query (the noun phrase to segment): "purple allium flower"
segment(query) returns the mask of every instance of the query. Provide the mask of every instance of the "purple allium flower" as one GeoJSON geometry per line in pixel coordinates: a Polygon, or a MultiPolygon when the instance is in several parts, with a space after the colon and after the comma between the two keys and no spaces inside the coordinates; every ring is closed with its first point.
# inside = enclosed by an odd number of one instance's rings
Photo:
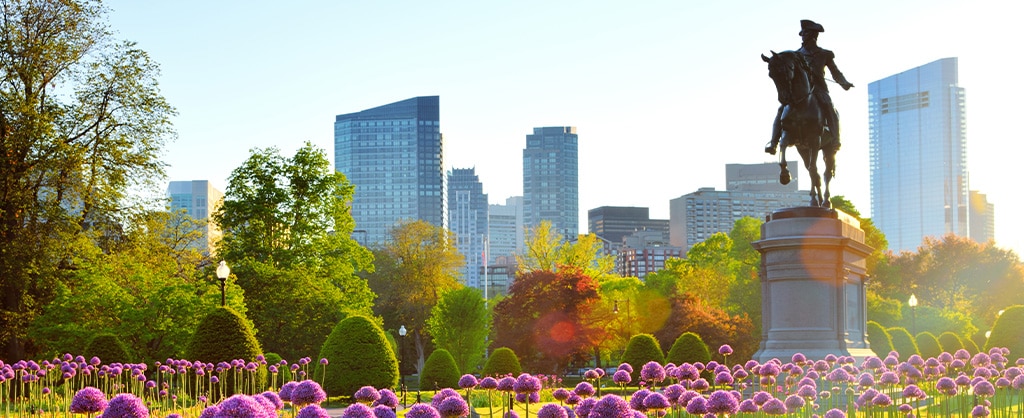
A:
{"type": "Polygon", "coordinates": [[[758,412],[759,408],[757,404],[751,399],[746,399],[739,403],[738,411],[746,413],[754,413],[758,412]]]}
{"type": "Polygon", "coordinates": [[[490,377],[486,377],[479,381],[479,386],[483,389],[488,390],[492,390],[497,389],[498,383],[497,379],[490,377]]]}
{"type": "Polygon", "coordinates": [[[723,344],[719,349],[719,354],[726,356],[730,355],[734,352],[733,351],[732,347],[727,344],[723,344]]]}
{"type": "Polygon", "coordinates": [[[530,392],[528,393],[515,393],[515,401],[519,403],[540,403],[540,396],[539,392],[530,392]]]}
{"type": "Polygon", "coordinates": [[[661,410],[666,409],[672,407],[669,401],[662,393],[656,392],[652,392],[645,397],[643,401],[644,408],[647,410],[661,410]]]}
{"type": "Polygon", "coordinates": [[[552,397],[559,402],[563,402],[569,397],[570,393],[567,389],[563,388],[556,388],[552,393],[552,397]]]}
{"type": "Polygon", "coordinates": [[[769,415],[783,415],[788,412],[786,407],[784,403],[780,399],[773,398],[764,403],[761,407],[762,411],[769,415]]]}
{"type": "Polygon", "coordinates": [[[107,404],[107,408],[104,411],[101,417],[106,418],[148,418],[149,412],[141,399],[134,395],[127,393],[121,393],[112,398],[107,404]]]}
{"type": "Polygon", "coordinates": [[[883,393],[879,393],[879,394],[875,396],[872,400],[872,404],[879,407],[888,407],[893,403],[891,398],[887,395],[883,393]]]}
{"type": "Polygon", "coordinates": [[[471,389],[477,386],[479,382],[474,375],[470,374],[465,374],[458,380],[458,386],[463,389],[471,389]]]}
{"type": "Polygon", "coordinates": [[[353,396],[356,401],[360,403],[367,404],[373,403],[373,402],[378,400],[381,396],[377,389],[372,386],[363,386],[355,392],[353,396]]]}
{"type": "Polygon", "coordinates": [[[397,396],[394,392],[389,389],[385,389],[378,390],[379,398],[372,403],[371,407],[381,406],[382,405],[392,409],[396,409],[399,404],[399,400],[397,396]]]}
{"type": "Polygon", "coordinates": [[[569,391],[569,396],[568,396],[565,401],[566,404],[571,405],[577,405],[584,399],[574,392],[569,391]]]}
{"type": "Polygon", "coordinates": [[[268,398],[267,398],[258,394],[252,397],[263,409],[267,418],[276,417],[276,413],[277,409],[275,404],[268,398]]]}
{"type": "Polygon", "coordinates": [[[628,363],[621,363],[617,368],[617,370],[626,370],[628,374],[633,372],[633,367],[628,363]]]}
{"type": "Polygon", "coordinates": [[[739,411],[739,402],[735,396],[731,393],[723,390],[717,390],[709,396],[706,407],[708,413],[712,413],[720,416],[725,415],[732,415],[739,411]]]}
{"type": "Polygon", "coordinates": [[[440,412],[440,406],[442,401],[450,397],[461,397],[461,395],[453,389],[449,388],[444,388],[439,391],[433,396],[431,400],[431,404],[434,408],[440,412]]]}
{"type": "Polygon", "coordinates": [[[275,410],[279,410],[283,408],[284,404],[283,400],[280,397],[276,392],[270,391],[266,391],[258,395],[268,399],[273,406],[275,410]]]}
{"type": "Polygon", "coordinates": [[[826,412],[823,416],[823,418],[846,418],[846,413],[841,410],[834,408],[826,412]]]}
{"type": "Polygon", "coordinates": [[[394,409],[385,405],[375,405],[372,409],[375,418],[397,418],[397,415],[394,409]]]}
{"type": "Polygon", "coordinates": [[[218,412],[215,418],[230,418],[241,417],[264,418],[268,417],[266,410],[259,402],[252,397],[246,395],[236,394],[220,402],[218,412]]]}
{"type": "Polygon", "coordinates": [[[70,407],[70,412],[75,413],[91,414],[101,412],[106,408],[108,403],[103,392],[96,388],[92,387],[85,387],[76,392],[72,399],[70,407]]]}
{"type": "Polygon", "coordinates": [[[320,365],[325,366],[326,366],[330,363],[329,362],[327,358],[321,358],[320,361],[320,365]]]}
{"type": "Polygon", "coordinates": [[[534,393],[538,392],[542,389],[542,385],[539,379],[527,373],[523,373],[518,376],[513,387],[514,391],[518,393],[534,393]]]}
{"type": "Polygon", "coordinates": [[[731,385],[735,382],[732,374],[727,371],[722,371],[715,376],[715,381],[716,385],[731,385]]]}
{"type": "Polygon", "coordinates": [[[580,417],[587,417],[590,413],[597,402],[597,398],[587,398],[580,401],[574,410],[576,415],[580,417]]]}
{"type": "Polygon", "coordinates": [[[886,385],[894,385],[899,383],[899,378],[896,373],[891,371],[886,371],[888,372],[883,372],[879,379],[879,383],[886,385]]]}
{"type": "Polygon", "coordinates": [[[677,384],[673,384],[664,388],[663,390],[665,397],[669,400],[671,404],[677,404],[679,397],[687,390],[681,385],[677,384]]]}
{"type": "Polygon", "coordinates": [[[1011,382],[1011,387],[1016,390],[1020,390],[1024,389],[1024,374],[1019,375],[1015,376],[1011,382]]]}
{"type": "Polygon", "coordinates": [[[688,363],[684,363],[675,368],[675,377],[681,381],[686,380],[694,380],[699,377],[700,371],[693,365],[688,363]]]}
{"type": "Polygon", "coordinates": [[[634,393],[631,397],[629,401],[630,407],[634,409],[642,412],[646,412],[646,408],[644,405],[644,399],[652,392],[647,389],[640,389],[634,393]]]}
{"type": "Polygon", "coordinates": [[[509,376],[499,379],[496,388],[498,391],[507,392],[511,392],[515,390],[516,379],[509,376]]]}
{"type": "Polygon", "coordinates": [[[935,387],[938,391],[943,394],[951,396],[955,395],[957,392],[957,386],[955,382],[952,378],[948,377],[942,377],[937,380],[935,387]]]}
{"type": "Polygon", "coordinates": [[[596,392],[595,388],[588,382],[582,381],[572,390],[582,398],[586,398],[594,395],[596,392]]]}
{"type": "Polygon", "coordinates": [[[804,407],[806,403],[803,397],[796,394],[790,395],[785,399],[784,404],[789,411],[796,411],[804,407]]]}
{"type": "Polygon", "coordinates": [[[405,415],[408,418],[441,418],[440,414],[432,405],[422,403],[418,403],[409,408],[409,409],[405,415]]]}
{"type": "Polygon", "coordinates": [[[299,383],[294,381],[289,381],[282,386],[279,392],[280,399],[285,402],[291,402],[291,396],[294,389],[299,383]]]}
{"type": "Polygon", "coordinates": [[[686,405],[686,409],[687,413],[694,415],[702,415],[709,412],[707,408],[707,400],[702,396],[696,396],[688,401],[686,405]]]}
{"type": "Polygon", "coordinates": [[[973,385],[973,391],[975,395],[986,397],[993,396],[995,393],[995,388],[991,382],[982,380],[973,385]]]}
{"type": "Polygon", "coordinates": [[[710,384],[703,378],[699,378],[691,382],[690,388],[694,390],[701,392],[706,390],[710,388],[710,384]]]}
{"type": "Polygon", "coordinates": [[[460,396],[453,396],[443,399],[440,403],[438,409],[439,414],[444,418],[454,418],[468,416],[470,412],[467,402],[460,396]]]}
{"type": "MultiPolygon", "coordinates": [[[[323,408],[317,404],[310,404],[300,409],[294,418],[331,418],[327,411],[323,408]]],[[[363,405],[361,404],[353,404],[356,405],[363,405]]]]}
{"type": "Polygon", "coordinates": [[[212,405],[203,409],[201,413],[199,418],[214,418],[218,415],[220,411],[220,407],[216,405],[212,405]]]}
{"type": "Polygon", "coordinates": [[[317,382],[310,380],[303,380],[295,386],[291,393],[291,403],[298,406],[313,404],[319,404],[326,399],[326,394],[317,382]]]}
{"type": "Polygon", "coordinates": [[[989,416],[990,412],[989,408],[984,405],[976,405],[971,412],[971,417],[985,417],[989,416]]]}
{"type": "Polygon", "coordinates": [[[625,385],[631,382],[631,377],[628,371],[622,370],[617,370],[612,376],[612,381],[617,384],[621,385],[625,385]]]}
{"type": "Polygon", "coordinates": [[[550,403],[541,407],[537,413],[537,418],[568,418],[568,415],[565,409],[560,406],[555,404],[550,403]]]}
{"type": "Polygon", "coordinates": [[[600,376],[596,370],[592,369],[585,371],[584,373],[584,379],[593,380],[597,380],[600,376]]]}
{"type": "Polygon", "coordinates": [[[622,398],[614,394],[610,394],[602,397],[594,403],[593,407],[589,412],[588,418],[632,418],[632,411],[628,403],[622,398]]]}
{"type": "MultiPolygon", "coordinates": [[[[513,410],[508,410],[503,416],[503,418],[520,418],[518,413],[517,412],[513,410]]],[[[408,416],[408,415],[409,414],[405,415],[408,416]]]]}
{"type": "Polygon", "coordinates": [[[665,369],[662,365],[655,361],[650,361],[642,366],[641,373],[641,378],[646,381],[659,382],[663,381],[666,377],[665,369]]]}

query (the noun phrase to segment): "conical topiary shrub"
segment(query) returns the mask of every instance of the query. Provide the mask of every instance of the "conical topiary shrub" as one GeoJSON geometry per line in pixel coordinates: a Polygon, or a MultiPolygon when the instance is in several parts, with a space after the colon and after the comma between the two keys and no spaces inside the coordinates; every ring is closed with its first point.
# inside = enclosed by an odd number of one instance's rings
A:
{"type": "Polygon", "coordinates": [[[891,337],[894,350],[898,352],[900,360],[907,360],[912,355],[916,354],[920,355],[920,353],[915,340],[905,328],[899,327],[888,328],[887,331],[891,337]]]}
{"type": "Polygon", "coordinates": [[[96,335],[90,340],[83,353],[86,359],[90,359],[97,356],[103,363],[126,363],[132,361],[132,357],[128,353],[128,349],[116,335],[111,333],[102,333],[96,335]]]}
{"type": "Polygon", "coordinates": [[[962,338],[961,340],[964,345],[964,349],[973,355],[974,354],[980,352],[980,349],[974,341],[968,338],[962,338]]]}
{"type": "MultiPolygon", "coordinates": [[[[248,321],[233,309],[221,306],[214,309],[201,320],[187,349],[187,358],[194,361],[216,364],[220,362],[231,362],[239,359],[248,362],[255,362],[258,356],[262,355],[262,349],[248,321]]],[[[236,386],[234,378],[235,373],[224,373],[219,382],[227,396],[233,394],[236,386]]],[[[259,390],[263,390],[267,382],[266,368],[260,367],[253,377],[259,390]]]]}
{"type": "Polygon", "coordinates": [[[681,335],[676,339],[665,358],[665,361],[671,363],[678,365],[685,363],[693,363],[700,362],[704,365],[711,360],[711,355],[708,347],[697,333],[687,332],[681,335]]]}
{"type": "Polygon", "coordinates": [[[985,346],[986,352],[993,347],[1008,348],[1010,355],[1014,358],[1024,355],[1024,333],[1021,332],[1021,324],[1024,324],[1024,305],[1014,305],[1004,310],[998,318],[993,326],[992,331],[985,346]]]}
{"type": "Polygon", "coordinates": [[[926,331],[920,333],[916,336],[915,341],[918,347],[920,355],[925,359],[933,357],[937,358],[942,352],[941,346],[937,338],[931,333],[926,331]]]}
{"type": "Polygon", "coordinates": [[[319,357],[329,360],[324,374],[324,366],[318,365],[314,376],[323,376],[325,391],[331,396],[350,396],[363,386],[372,386],[376,388],[397,388],[399,379],[398,360],[382,329],[368,318],[361,316],[351,316],[339,322],[334,328],[322,346],[319,357]]]}
{"type": "Polygon", "coordinates": [[[632,382],[640,382],[640,372],[643,365],[651,361],[654,361],[664,365],[665,363],[665,358],[661,348],[656,339],[651,334],[638,334],[630,338],[621,361],[630,364],[634,370],[631,374],[632,382]]]}
{"type": "Polygon", "coordinates": [[[867,321],[867,337],[871,350],[879,357],[884,359],[888,354],[889,352],[894,350],[891,336],[878,322],[872,321],[867,321]]]}
{"type": "Polygon", "coordinates": [[[952,354],[961,349],[965,348],[964,344],[960,337],[954,333],[949,331],[946,331],[939,335],[938,340],[943,351],[952,354]]]}
{"type": "Polygon", "coordinates": [[[514,351],[506,347],[501,347],[493,351],[488,358],[482,372],[483,376],[499,376],[510,375],[517,376],[523,372],[518,358],[514,351]]]}
{"type": "Polygon", "coordinates": [[[424,390],[437,390],[445,388],[458,388],[458,383],[461,375],[453,356],[446,349],[435,349],[428,357],[421,372],[419,380],[419,387],[424,390]]]}

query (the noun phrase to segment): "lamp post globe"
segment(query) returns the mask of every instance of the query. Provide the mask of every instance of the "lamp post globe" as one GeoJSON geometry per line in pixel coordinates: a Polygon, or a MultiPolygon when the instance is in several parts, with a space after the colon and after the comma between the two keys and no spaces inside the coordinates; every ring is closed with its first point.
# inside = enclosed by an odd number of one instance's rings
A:
{"type": "Polygon", "coordinates": [[[401,338],[401,342],[399,348],[399,371],[401,378],[401,389],[402,403],[405,399],[406,389],[405,378],[404,374],[401,369],[402,363],[404,358],[404,354],[403,350],[404,346],[404,338],[407,334],[407,330],[405,326],[401,325],[398,331],[401,338]]]}
{"type": "Polygon", "coordinates": [[[230,274],[230,269],[224,260],[220,261],[216,270],[216,275],[220,283],[221,296],[221,307],[225,306],[225,282],[230,274]]]}
{"type": "Polygon", "coordinates": [[[913,337],[916,338],[916,306],[918,305],[918,301],[915,295],[912,293],[908,300],[908,304],[912,309],[912,327],[913,337]]]}

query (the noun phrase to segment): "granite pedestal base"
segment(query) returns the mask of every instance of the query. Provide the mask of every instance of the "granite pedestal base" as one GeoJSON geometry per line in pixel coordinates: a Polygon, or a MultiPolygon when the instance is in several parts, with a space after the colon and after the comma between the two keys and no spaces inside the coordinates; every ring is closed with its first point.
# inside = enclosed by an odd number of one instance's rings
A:
{"type": "Polygon", "coordinates": [[[769,215],[762,227],[760,240],[752,244],[761,253],[762,319],[762,343],[753,358],[761,363],[776,357],[785,363],[797,352],[812,360],[823,359],[826,355],[851,356],[860,361],[875,354],[870,348],[866,336],[866,306],[865,283],[867,279],[865,258],[873,249],[864,243],[865,237],[857,219],[838,210],[810,207],[780,209],[769,215]]]}

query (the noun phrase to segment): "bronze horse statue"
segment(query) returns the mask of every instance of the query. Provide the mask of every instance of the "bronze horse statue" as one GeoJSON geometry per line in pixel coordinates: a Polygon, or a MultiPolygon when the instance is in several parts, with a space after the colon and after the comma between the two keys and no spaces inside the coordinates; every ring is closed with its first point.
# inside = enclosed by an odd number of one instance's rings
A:
{"type": "Polygon", "coordinates": [[[778,54],[773,51],[770,58],[762,54],[762,60],[768,63],[769,76],[775,83],[780,104],[782,136],[780,142],[780,184],[788,184],[792,179],[787,167],[786,150],[789,146],[795,146],[802,159],[811,179],[810,206],[830,207],[829,181],[835,176],[835,157],[837,150],[833,143],[831,134],[826,128],[825,120],[821,106],[813,91],[812,70],[801,53],[793,51],[785,51],[778,54]],[[822,180],[817,168],[819,152],[824,162],[824,192],[822,192],[822,180]]]}

